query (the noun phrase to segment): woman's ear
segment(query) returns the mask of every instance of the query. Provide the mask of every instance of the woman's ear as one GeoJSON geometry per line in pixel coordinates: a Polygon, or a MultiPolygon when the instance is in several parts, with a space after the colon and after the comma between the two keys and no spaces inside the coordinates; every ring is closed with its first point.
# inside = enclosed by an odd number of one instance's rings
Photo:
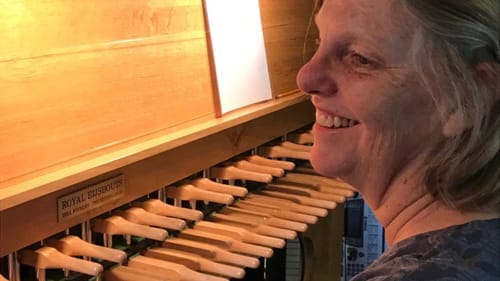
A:
{"type": "Polygon", "coordinates": [[[484,81],[491,92],[494,96],[493,97],[496,103],[500,100],[500,63],[495,61],[485,61],[477,63],[474,67],[474,70],[477,76],[484,81]]]}
{"type": "Polygon", "coordinates": [[[497,48],[491,48],[487,46],[483,46],[475,49],[472,57],[471,63],[473,71],[479,79],[481,79],[492,92],[495,96],[494,98],[497,102],[500,98],[500,54],[497,48]]]}
{"type": "MultiPolygon", "coordinates": [[[[482,61],[474,65],[473,70],[481,81],[482,80],[486,87],[487,93],[491,95],[489,98],[489,110],[494,106],[494,103],[500,102],[500,64],[494,60],[491,59],[482,61]]],[[[448,116],[443,126],[442,132],[445,137],[454,137],[459,135],[464,131],[472,127],[474,124],[473,118],[466,112],[460,113],[456,111],[452,111],[448,116]]]]}
{"type": "Polygon", "coordinates": [[[442,132],[445,137],[454,137],[460,135],[463,131],[472,127],[472,123],[470,119],[466,116],[465,115],[461,118],[459,113],[455,111],[450,114],[449,114],[447,119],[443,126],[442,132]]]}

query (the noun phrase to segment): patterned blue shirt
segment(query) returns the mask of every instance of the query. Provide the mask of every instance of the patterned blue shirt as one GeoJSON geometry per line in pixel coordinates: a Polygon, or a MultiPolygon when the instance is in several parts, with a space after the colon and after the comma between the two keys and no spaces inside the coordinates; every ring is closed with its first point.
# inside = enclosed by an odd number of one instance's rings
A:
{"type": "Polygon", "coordinates": [[[500,249],[499,244],[500,236],[500,218],[481,221],[475,221],[462,225],[454,226],[443,229],[421,234],[404,240],[394,245],[362,272],[351,279],[351,281],[401,281],[428,281],[432,280],[447,281],[500,281],[500,249]]]}

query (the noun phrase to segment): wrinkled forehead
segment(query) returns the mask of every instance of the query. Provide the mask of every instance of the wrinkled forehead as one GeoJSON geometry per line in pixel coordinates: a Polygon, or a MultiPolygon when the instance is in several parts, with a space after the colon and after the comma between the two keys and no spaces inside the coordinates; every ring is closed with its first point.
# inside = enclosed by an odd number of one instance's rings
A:
{"type": "Polygon", "coordinates": [[[319,9],[318,15],[325,16],[331,15],[333,13],[338,15],[342,14],[348,17],[356,17],[371,18],[371,20],[379,19],[382,20],[393,20],[400,21],[403,17],[404,11],[401,0],[324,0],[320,10],[319,9]],[[371,17],[376,16],[375,19],[371,17]]]}
{"type": "Polygon", "coordinates": [[[315,19],[322,35],[331,34],[368,41],[389,52],[405,50],[407,51],[411,44],[414,24],[408,16],[401,4],[401,0],[325,0],[315,19]]]}
{"type": "Polygon", "coordinates": [[[381,28],[383,30],[400,29],[402,24],[407,25],[409,22],[409,17],[407,17],[400,0],[324,0],[324,3],[316,16],[318,21],[333,21],[338,24],[348,20],[358,23],[360,27],[372,30],[377,30],[381,28]]]}

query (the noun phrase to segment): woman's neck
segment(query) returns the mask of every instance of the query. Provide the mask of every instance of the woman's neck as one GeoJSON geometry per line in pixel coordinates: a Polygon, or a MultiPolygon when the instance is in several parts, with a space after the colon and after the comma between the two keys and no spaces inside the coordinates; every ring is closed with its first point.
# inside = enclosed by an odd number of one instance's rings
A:
{"type": "Polygon", "coordinates": [[[464,224],[474,220],[481,220],[494,218],[498,217],[498,214],[492,214],[476,212],[465,212],[457,210],[446,205],[429,194],[422,191],[418,192],[419,188],[414,188],[410,190],[406,189],[391,192],[384,200],[385,203],[378,205],[379,207],[373,210],[375,215],[385,228],[385,234],[387,243],[391,245],[395,244],[407,238],[423,233],[445,228],[450,226],[464,224]]]}
{"type": "Polygon", "coordinates": [[[496,213],[464,212],[450,207],[430,194],[422,183],[422,172],[425,166],[426,158],[422,156],[418,159],[414,159],[405,165],[396,176],[390,177],[375,173],[366,175],[361,182],[355,185],[363,196],[368,205],[370,206],[378,220],[385,229],[385,235],[387,243],[391,245],[418,234],[445,228],[450,226],[464,224],[471,221],[498,218],[500,214],[496,213]]]}

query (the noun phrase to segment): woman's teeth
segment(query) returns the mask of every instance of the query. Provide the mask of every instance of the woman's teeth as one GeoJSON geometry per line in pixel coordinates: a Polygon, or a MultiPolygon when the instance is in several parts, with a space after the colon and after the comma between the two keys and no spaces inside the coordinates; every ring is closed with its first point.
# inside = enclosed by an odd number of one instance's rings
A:
{"type": "Polygon", "coordinates": [[[354,120],[341,117],[338,116],[334,116],[327,114],[319,112],[316,112],[316,122],[320,125],[324,127],[341,128],[352,127],[358,124],[358,122],[354,120]]]}

